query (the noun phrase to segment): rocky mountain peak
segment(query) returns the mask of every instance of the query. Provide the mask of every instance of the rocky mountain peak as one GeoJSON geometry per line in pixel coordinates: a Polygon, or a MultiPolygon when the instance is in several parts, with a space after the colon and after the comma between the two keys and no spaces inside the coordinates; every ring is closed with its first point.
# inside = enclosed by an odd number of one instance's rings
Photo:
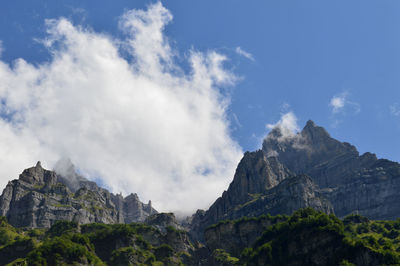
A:
{"type": "Polygon", "coordinates": [[[138,197],[137,193],[132,193],[128,195],[125,199],[132,201],[139,201],[139,197],[138,197]]]}
{"type": "Polygon", "coordinates": [[[331,138],[329,134],[324,128],[317,125],[312,120],[308,120],[305,126],[301,132],[300,134],[304,137],[309,137],[309,138],[311,141],[316,140],[326,140],[330,138],[331,138]]]}
{"type": "Polygon", "coordinates": [[[312,120],[308,120],[305,127],[316,127],[316,125],[314,121],[312,120]]]}
{"type": "Polygon", "coordinates": [[[356,148],[348,143],[339,141],[331,137],[327,131],[324,128],[317,125],[311,120],[309,120],[301,132],[296,134],[292,132],[283,129],[279,127],[272,129],[270,134],[265,138],[263,145],[263,150],[267,157],[274,156],[282,163],[292,171],[299,173],[307,173],[308,169],[320,164],[334,159],[343,156],[350,158],[357,158],[359,154],[356,148]],[[277,132],[278,128],[284,134],[278,137],[277,136],[277,132]]]}
{"type": "Polygon", "coordinates": [[[263,143],[262,150],[245,153],[236,170],[234,178],[227,191],[223,193],[205,213],[198,213],[191,217],[193,236],[199,237],[198,232],[219,220],[234,219],[244,216],[255,216],[267,213],[273,214],[284,213],[289,214],[298,208],[311,207],[328,213],[334,212],[341,217],[356,211],[373,218],[384,219],[398,217],[400,205],[400,164],[377,158],[375,154],[367,153],[360,156],[356,148],[351,144],[334,139],[324,128],[309,120],[300,132],[294,133],[292,125],[279,124],[273,127],[263,143]]]}
{"type": "Polygon", "coordinates": [[[39,160],[35,166],[27,169],[23,171],[23,173],[19,176],[19,180],[26,182],[30,184],[36,184],[41,185],[43,184],[51,186],[57,182],[57,178],[55,173],[54,172],[43,169],[39,160]]]}
{"type": "Polygon", "coordinates": [[[142,221],[150,215],[158,212],[152,208],[151,203],[147,204],[142,203],[136,194],[132,194],[124,199],[121,195],[114,195],[107,190],[98,186],[95,182],[86,179],[75,172],[75,168],[70,160],[62,160],[57,163],[55,167],[58,172],[47,170],[42,167],[40,161],[33,167],[26,169],[20,174],[19,179],[9,182],[0,197],[0,215],[5,216],[13,226],[22,227],[50,227],[55,221],[60,220],[75,221],[79,223],[88,223],[93,222],[112,223],[135,222],[142,221]]]}

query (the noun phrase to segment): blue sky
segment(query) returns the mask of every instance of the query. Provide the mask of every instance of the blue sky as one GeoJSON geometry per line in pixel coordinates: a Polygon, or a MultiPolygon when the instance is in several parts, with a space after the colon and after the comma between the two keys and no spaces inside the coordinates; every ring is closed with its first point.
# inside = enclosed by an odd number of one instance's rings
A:
{"type": "MultiPolygon", "coordinates": [[[[352,142],[361,152],[371,151],[389,159],[400,161],[399,137],[400,129],[400,117],[391,113],[390,107],[400,103],[400,2],[394,1],[308,1],[165,1],[164,4],[174,16],[174,21],[166,29],[167,34],[181,52],[193,47],[202,50],[215,49],[230,56],[230,63],[236,74],[245,78],[232,89],[232,102],[229,115],[235,114],[240,124],[233,123],[233,135],[245,150],[255,150],[260,142],[253,136],[261,137],[265,132],[265,124],[278,120],[284,103],[289,104],[302,125],[310,118],[323,127],[340,140],[352,142]],[[329,105],[332,96],[348,92],[348,99],[360,105],[360,112],[356,114],[349,110],[333,117],[329,105]],[[234,51],[237,46],[254,55],[254,62],[234,55],[234,51]],[[336,118],[341,121],[334,128],[336,118]]],[[[146,7],[151,1],[43,1],[8,1],[2,4],[0,31],[4,49],[2,59],[11,62],[20,57],[32,62],[47,60],[48,51],[33,39],[44,36],[44,19],[64,16],[79,24],[88,25],[97,31],[120,35],[117,29],[117,18],[127,9],[146,7]]]]}
{"type": "MultiPolygon", "coordinates": [[[[238,78],[234,85],[218,88],[225,97],[229,96],[230,102],[225,113],[230,122],[229,135],[244,150],[254,150],[260,148],[261,140],[268,130],[265,125],[276,123],[286,112],[293,112],[297,118],[300,129],[309,118],[327,129],[334,138],[352,143],[362,153],[368,151],[376,153],[380,157],[400,161],[400,16],[400,1],[350,1],[346,0],[326,1],[235,1],[182,1],[163,1],[163,6],[172,14],[173,20],[166,25],[164,33],[176,55],[175,61],[185,72],[190,72],[187,58],[192,50],[203,52],[215,51],[226,56],[224,67],[238,78]]],[[[118,27],[121,15],[132,9],[145,9],[156,1],[83,1],[51,0],[31,1],[4,1],[0,10],[0,37],[3,49],[0,59],[12,67],[18,57],[35,66],[52,61],[53,53],[40,42],[48,36],[45,19],[56,19],[64,17],[73,23],[114,38],[123,38],[124,34],[118,27]]]]}

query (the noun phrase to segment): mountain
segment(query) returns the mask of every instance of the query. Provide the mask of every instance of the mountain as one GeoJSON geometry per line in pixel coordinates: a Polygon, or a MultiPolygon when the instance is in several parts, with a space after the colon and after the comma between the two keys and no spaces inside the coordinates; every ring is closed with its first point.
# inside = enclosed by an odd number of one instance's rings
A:
{"type": "Polygon", "coordinates": [[[136,194],[132,194],[124,198],[122,195],[116,195],[103,188],[98,187],[95,182],[90,181],[78,175],[73,166],[68,160],[60,161],[55,168],[60,170],[59,172],[43,169],[39,161],[35,167],[24,170],[17,180],[10,181],[7,185],[0,197],[0,216],[5,216],[10,224],[16,227],[48,228],[58,220],[76,221],[80,224],[95,222],[99,222],[108,224],[119,223],[142,222],[150,215],[158,212],[152,208],[151,203],[145,204],[141,202],[136,194]]]}
{"type": "Polygon", "coordinates": [[[303,130],[298,134],[292,137],[282,139],[273,132],[264,140],[263,149],[264,154],[275,153],[278,160],[294,173],[301,173],[310,176],[315,184],[320,188],[320,192],[332,203],[335,214],[341,217],[356,212],[371,219],[395,219],[399,217],[400,211],[400,164],[384,159],[377,159],[376,154],[366,153],[360,156],[356,148],[348,143],[335,140],[322,127],[316,126],[314,122],[308,121],[303,130]]]}
{"type": "Polygon", "coordinates": [[[392,220],[400,217],[400,164],[384,159],[378,159],[373,153],[366,153],[360,156],[356,148],[348,143],[339,141],[331,137],[325,129],[316,125],[313,121],[308,121],[302,131],[296,134],[290,133],[280,126],[275,127],[264,140],[261,150],[245,153],[237,168],[232,182],[227,190],[214,203],[207,211],[197,211],[190,219],[192,226],[192,237],[203,240],[203,231],[209,226],[223,220],[237,219],[244,216],[254,217],[264,214],[290,214],[301,208],[309,207],[327,213],[334,213],[341,218],[352,213],[357,213],[372,219],[385,219],[392,220]]]}
{"type": "Polygon", "coordinates": [[[69,160],[60,160],[52,171],[44,169],[40,163],[23,171],[17,180],[10,181],[0,197],[0,264],[21,265],[64,264],[99,265],[261,265],[400,265],[400,201],[400,164],[384,159],[379,159],[372,153],[360,154],[351,144],[333,139],[326,130],[309,120],[302,131],[295,134],[280,126],[274,127],[265,139],[260,150],[245,153],[236,170],[233,180],[229,186],[207,211],[199,210],[183,222],[178,222],[173,213],[157,213],[150,204],[143,204],[135,193],[126,197],[114,194],[79,175],[69,160]]]}

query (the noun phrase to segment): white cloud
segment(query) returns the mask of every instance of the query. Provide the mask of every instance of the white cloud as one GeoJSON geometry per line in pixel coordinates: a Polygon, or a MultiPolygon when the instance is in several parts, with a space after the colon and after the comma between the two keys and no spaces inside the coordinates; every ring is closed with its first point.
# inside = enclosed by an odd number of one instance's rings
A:
{"type": "Polygon", "coordinates": [[[331,98],[329,106],[332,108],[332,112],[333,114],[340,113],[340,112],[344,114],[347,112],[345,111],[350,111],[355,114],[359,113],[361,109],[359,103],[352,101],[349,100],[349,93],[347,92],[343,92],[343,93],[336,95],[331,98]]]}
{"type": "Polygon", "coordinates": [[[297,118],[293,112],[288,112],[284,114],[283,114],[278,122],[274,124],[268,124],[267,123],[266,128],[270,130],[277,129],[281,130],[280,131],[281,137],[280,135],[279,140],[283,140],[295,136],[299,130],[299,127],[297,123],[297,118]]]}
{"type": "Polygon", "coordinates": [[[395,116],[400,116],[400,105],[397,103],[394,104],[389,107],[390,109],[391,114],[395,116]]]}
{"type": "Polygon", "coordinates": [[[23,168],[33,165],[38,159],[50,169],[60,157],[69,157],[83,173],[91,178],[98,178],[115,192],[137,192],[143,201],[151,199],[158,210],[191,212],[197,208],[206,208],[227,187],[233,176],[237,163],[242,155],[240,147],[230,136],[229,125],[226,115],[229,99],[220,93],[219,86],[234,84],[236,77],[222,66],[226,57],[215,52],[190,51],[191,73],[185,73],[174,61],[175,52],[169,45],[162,29],[173,19],[171,13],[159,2],[144,10],[132,10],[125,13],[120,19],[120,27],[126,34],[126,39],[122,40],[73,25],[67,19],[47,20],[48,36],[44,43],[52,53],[51,61],[36,66],[19,58],[12,66],[0,60],[0,96],[1,100],[0,141],[0,184],[3,188],[9,179],[16,178],[23,168]],[[129,61],[120,55],[130,53],[129,61]]]}
{"type": "Polygon", "coordinates": [[[4,48],[3,43],[0,39],[0,56],[1,58],[3,51],[4,53],[4,48]]]}
{"type": "Polygon", "coordinates": [[[359,103],[349,100],[349,96],[350,96],[348,92],[343,92],[332,97],[330,101],[329,105],[331,108],[332,113],[331,120],[332,120],[331,127],[336,127],[341,123],[342,123],[344,119],[348,114],[353,115],[360,113],[361,109],[361,107],[359,103]]]}
{"type": "Polygon", "coordinates": [[[332,108],[332,112],[335,113],[336,113],[343,109],[345,105],[347,94],[344,93],[337,96],[332,97],[331,102],[330,100],[330,105],[332,108]]]}
{"type": "MultiPolygon", "coordinates": [[[[300,132],[300,129],[297,122],[297,118],[295,114],[291,111],[281,115],[280,119],[277,123],[273,124],[267,124],[266,126],[269,131],[268,135],[263,139],[268,142],[271,141],[274,143],[277,142],[281,143],[285,143],[286,145],[290,145],[295,149],[309,149],[309,148],[303,137],[300,132]]],[[[279,155],[279,152],[273,149],[267,145],[262,148],[269,148],[265,151],[268,157],[274,157],[279,155]]]]}
{"type": "Polygon", "coordinates": [[[252,61],[254,61],[255,60],[252,54],[244,50],[240,47],[238,47],[240,46],[236,47],[235,52],[240,55],[252,61]]]}

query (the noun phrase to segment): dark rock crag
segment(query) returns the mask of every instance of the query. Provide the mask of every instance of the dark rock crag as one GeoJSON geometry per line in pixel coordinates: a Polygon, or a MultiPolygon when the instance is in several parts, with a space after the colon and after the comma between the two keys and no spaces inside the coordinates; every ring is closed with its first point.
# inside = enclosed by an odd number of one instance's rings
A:
{"type": "Polygon", "coordinates": [[[147,216],[158,212],[152,208],[151,203],[145,204],[140,201],[136,194],[132,194],[124,198],[121,194],[116,195],[109,192],[108,190],[98,187],[95,182],[90,181],[76,174],[75,170],[71,164],[62,171],[63,175],[42,168],[39,161],[36,166],[28,169],[24,170],[17,180],[10,181],[0,197],[0,216],[5,216],[12,225],[18,227],[44,228],[49,227],[57,220],[75,221],[81,224],[96,222],[107,223],[118,223],[143,222],[147,216]]]}
{"type": "Polygon", "coordinates": [[[222,194],[207,211],[198,211],[190,218],[192,230],[192,237],[203,240],[203,231],[209,226],[222,220],[235,219],[245,216],[258,216],[262,214],[290,214],[298,209],[308,207],[327,213],[334,213],[341,218],[352,213],[357,213],[372,219],[395,219],[400,217],[400,164],[384,159],[378,159],[373,153],[366,153],[360,156],[356,148],[348,143],[339,141],[331,137],[325,129],[316,125],[313,121],[308,121],[302,132],[289,134],[279,126],[274,128],[265,139],[261,150],[245,153],[236,170],[234,178],[227,191],[222,194]]]}

